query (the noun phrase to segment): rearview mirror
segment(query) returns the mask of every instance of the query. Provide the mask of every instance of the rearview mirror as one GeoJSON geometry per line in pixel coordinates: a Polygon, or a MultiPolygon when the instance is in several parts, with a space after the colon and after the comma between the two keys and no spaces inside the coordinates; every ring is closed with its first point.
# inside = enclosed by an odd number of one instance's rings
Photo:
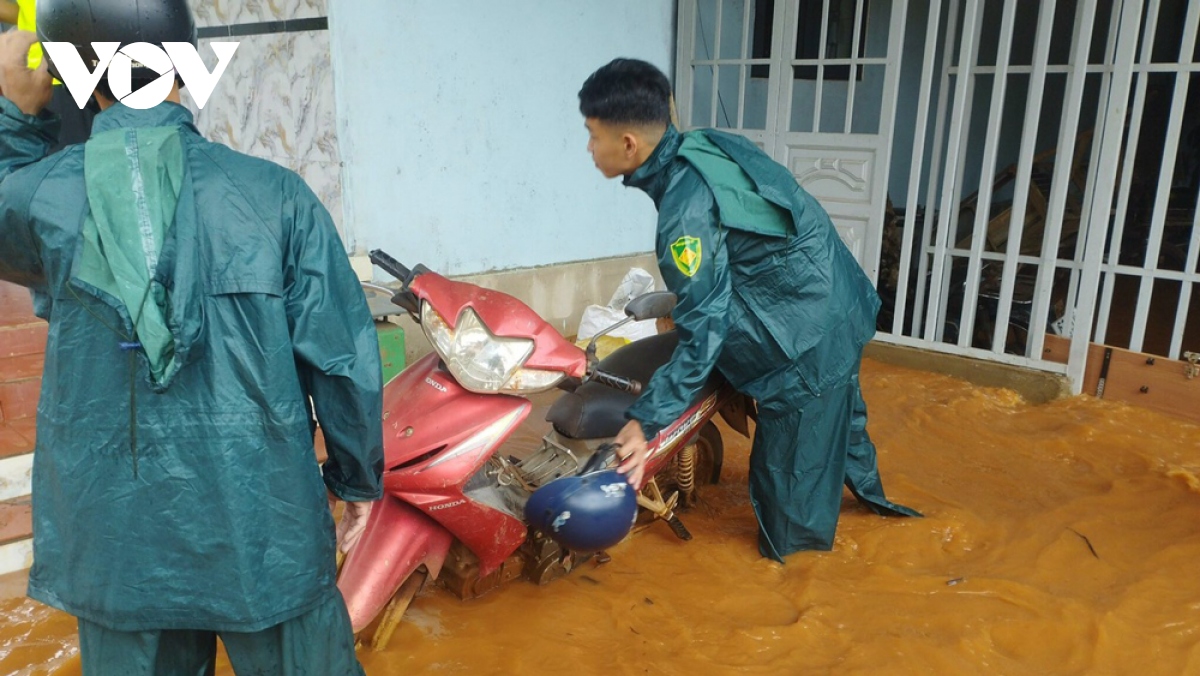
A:
{"type": "Polygon", "coordinates": [[[626,315],[637,321],[661,318],[669,316],[677,304],[677,297],[674,293],[667,291],[656,291],[641,295],[629,302],[625,308],[626,315]]]}

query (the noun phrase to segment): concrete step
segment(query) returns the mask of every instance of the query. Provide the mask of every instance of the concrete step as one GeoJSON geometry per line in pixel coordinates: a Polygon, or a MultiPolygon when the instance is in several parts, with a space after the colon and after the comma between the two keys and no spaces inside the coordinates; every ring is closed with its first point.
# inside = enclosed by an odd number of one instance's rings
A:
{"type": "Polygon", "coordinates": [[[48,328],[48,324],[34,316],[29,291],[21,287],[0,282],[0,576],[25,570],[32,566],[32,529],[30,499],[32,461],[36,433],[35,428],[36,406],[40,390],[48,328]]]}
{"type": "MultiPolygon", "coordinates": [[[[44,362],[44,355],[39,353],[10,357],[0,357],[0,421],[22,419],[35,417],[37,401],[40,394],[40,385],[44,362]]],[[[0,458],[4,451],[0,446],[0,458]]]]}
{"type": "Polygon", "coordinates": [[[33,317],[32,297],[29,290],[17,285],[0,281],[0,320],[11,317],[33,317]]]}
{"type": "Polygon", "coordinates": [[[28,289],[0,281],[0,358],[42,353],[45,348],[48,325],[33,314],[32,301],[28,289]]]}
{"type": "Polygon", "coordinates": [[[14,541],[31,537],[32,533],[31,500],[27,497],[0,502],[0,545],[8,544],[14,541]]]}
{"type": "Polygon", "coordinates": [[[35,442],[35,421],[32,417],[17,420],[0,421],[0,460],[33,452],[35,442]]]}
{"type": "MultiPolygon", "coordinates": [[[[0,358],[0,421],[22,419],[35,417],[37,400],[40,393],[40,384],[45,356],[41,354],[29,354],[15,357],[0,358]]],[[[0,448],[0,456],[4,455],[0,448]]]]}
{"type": "Polygon", "coordinates": [[[33,452],[10,456],[0,459],[0,501],[8,500],[25,497],[31,495],[31,479],[33,459],[33,452]]]}
{"type": "Polygon", "coordinates": [[[44,352],[17,356],[5,357],[0,357],[0,382],[9,382],[26,380],[41,377],[44,365],[44,352]]]}
{"type": "Polygon", "coordinates": [[[29,568],[32,564],[32,522],[30,501],[28,496],[16,499],[0,502],[0,576],[29,568]]]}
{"type": "Polygon", "coordinates": [[[37,318],[23,317],[18,321],[4,322],[4,318],[0,315],[0,358],[44,353],[46,345],[49,324],[37,318]]]}
{"type": "Polygon", "coordinates": [[[32,377],[9,380],[0,379],[0,421],[9,421],[36,417],[36,410],[41,387],[41,376],[37,375],[32,377]]]}

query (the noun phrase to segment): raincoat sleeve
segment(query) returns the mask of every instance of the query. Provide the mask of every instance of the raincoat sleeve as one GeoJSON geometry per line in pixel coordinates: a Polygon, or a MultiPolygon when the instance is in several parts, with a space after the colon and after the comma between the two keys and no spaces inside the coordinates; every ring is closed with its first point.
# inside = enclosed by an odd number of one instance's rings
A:
{"type": "Polygon", "coordinates": [[[57,133],[57,119],[48,116],[38,117],[26,115],[7,99],[0,98],[0,279],[27,286],[40,283],[43,277],[39,251],[27,214],[28,203],[32,197],[28,181],[18,181],[12,175],[14,171],[42,159],[49,150],[57,133]]]}
{"type": "Polygon", "coordinates": [[[726,337],[731,284],[724,232],[721,227],[712,193],[693,169],[679,176],[677,184],[668,189],[660,206],[657,248],[659,267],[667,287],[679,296],[673,316],[680,341],[670,360],[656,371],[641,396],[627,412],[625,417],[639,421],[648,440],[683,414],[692,404],[703,388],[716,363],[726,337]]]}
{"type": "Polygon", "coordinates": [[[295,202],[295,213],[285,274],[287,311],[297,365],[325,439],[328,457],[323,467],[324,482],[333,494],[345,501],[369,501],[381,498],[383,459],[381,410],[382,406],[382,374],[376,330],[362,291],[328,213],[307,187],[301,184],[295,202]]]}

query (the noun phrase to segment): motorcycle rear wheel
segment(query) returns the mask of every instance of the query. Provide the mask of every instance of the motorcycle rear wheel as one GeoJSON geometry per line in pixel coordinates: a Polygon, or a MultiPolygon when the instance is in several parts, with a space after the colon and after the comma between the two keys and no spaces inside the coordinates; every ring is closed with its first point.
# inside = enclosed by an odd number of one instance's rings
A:
{"type": "Polygon", "coordinates": [[[724,452],[723,439],[717,426],[710,420],[701,430],[695,442],[697,446],[697,461],[695,475],[698,483],[713,485],[720,483],[720,476],[723,465],[723,458],[724,452]]]}

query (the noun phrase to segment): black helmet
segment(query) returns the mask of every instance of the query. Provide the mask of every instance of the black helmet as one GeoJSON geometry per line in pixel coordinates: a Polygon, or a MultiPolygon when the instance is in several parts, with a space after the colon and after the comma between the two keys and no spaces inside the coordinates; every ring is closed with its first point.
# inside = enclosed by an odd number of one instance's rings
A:
{"type": "MultiPolygon", "coordinates": [[[[38,0],[36,7],[36,28],[40,42],[64,42],[73,44],[89,69],[95,69],[99,59],[90,45],[94,42],[117,42],[123,45],[140,42],[160,45],[165,42],[187,42],[197,46],[196,24],[186,0],[38,0]]],[[[136,82],[152,81],[161,75],[151,69],[134,67],[131,79],[136,82]]],[[[58,78],[59,74],[48,54],[46,58],[50,73],[58,78]]]]}

